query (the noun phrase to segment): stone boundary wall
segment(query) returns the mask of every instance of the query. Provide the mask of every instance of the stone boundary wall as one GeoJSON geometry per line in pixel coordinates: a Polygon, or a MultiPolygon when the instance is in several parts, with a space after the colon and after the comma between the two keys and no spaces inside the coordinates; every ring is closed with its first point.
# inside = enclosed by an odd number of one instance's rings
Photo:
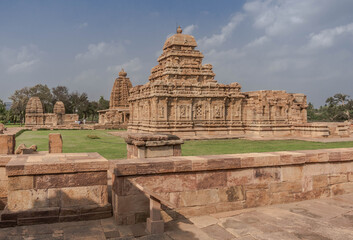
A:
{"type": "Polygon", "coordinates": [[[0,155],[0,210],[3,210],[7,203],[8,185],[8,178],[6,172],[6,165],[11,159],[13,155],[0,155]]]}
{"type": "Polygon", "coordinates": [[[7,203],[4,211],[0,212],[0,227],[69,221],[90,220],[111,217],[111,205],[108,201],[107,178],[107,172],[109,165],[108,161],[97,153],[66,153],[48,154],[43,152],[37,154],[12,156],[11,160],[6,164],[7,184],[7,203]]]}
{"type": "Polygon", "coordinates": [[[141,159],[130,159],[116,163],[112,180],[112,202],[114,215],[118,224],[132,224],[145,221],[149,214],[149,199],[133,185],[132,181],[157,194],[178,207],[174,209],[164,208],[166,212],[174,218],[181,215],[187,217],[273,204],[278,204],[330,196],[353,192],[353,148],[335,149],[239,154],[159,158],[141,159]]]}

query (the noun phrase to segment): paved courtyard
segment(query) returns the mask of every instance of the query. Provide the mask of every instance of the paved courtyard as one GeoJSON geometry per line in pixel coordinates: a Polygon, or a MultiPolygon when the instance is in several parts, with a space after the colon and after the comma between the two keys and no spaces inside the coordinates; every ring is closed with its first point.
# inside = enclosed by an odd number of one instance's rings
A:
{"type": "Polygon", "coordinates": [[[115,226],[113,218],[82,222],[75,222],[37,225],[0,229],[0,239],[122,239],[142,239],[146,240],[153,239],[184,240],[201,239],[218,239],[222,240],[233,239],[244,240],[267,239],[276,239],[280,240],[291,239],[321,240],[336,239],[340,239],[344,240],[353,239],[353,194],[349,194],[327,199],[312,200],[288,204],[278,205],[220,213],[180,220],[167,222],[165,228],[165,233],[161,235],[146,235],[145,230],[145,224],[138,224],[130,226],[115,226]]]}

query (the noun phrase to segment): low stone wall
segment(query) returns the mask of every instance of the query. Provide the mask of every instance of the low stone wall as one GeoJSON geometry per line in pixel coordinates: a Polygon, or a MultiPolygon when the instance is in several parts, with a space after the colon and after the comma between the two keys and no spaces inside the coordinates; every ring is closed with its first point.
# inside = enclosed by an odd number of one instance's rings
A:
{"type": "Polygon", "coordinates": [[[3,210],[6,205],[7,201],[8,187],[8,178],[6,172],[6,165],[11,159],[13,155],[0,155],[0,210],[3,210]]]}
{"type": "Polygon", "coordinates": [[[315,123],[309,123],[305,124],[295,125],[292,132],[294,136],[309,137],[349,137],[351,133],[350,129],[349,124],[345,123],[333,122],[322,123],[318,122],[313,122],[315,123]]]}
{"type": "Polygon", "coordinates": [[[177,207],[173,209],[164,208],[173,217],[180,215],[187,217],[212,213],[266,205],[284,203],[330,196],[353,192],[353,148],[346,149],[333,149],[300,151],[240,154],[205,156],[176,157],[141,159],[130,159],[115,163],[112,191],[113,211],[118,224],[133,224],[137,222],[145,221],[149,214],[149,199],[133,185],[137,183],[150,191],[162,196],[164,200],[171,202],[177,207]]]}
{"type": "Polygon", "coordinates": [[[107,181],[108,160],[96,153],[54,154],[39,153],[34,155],[19,155],[13,156],[6,166],[6,170],[8,177],[8,185],[7,204],[5,209],[1,214],[0,227],[41,223],[97,219],[111,216],[111,206],[108,202],[107,181]]]}

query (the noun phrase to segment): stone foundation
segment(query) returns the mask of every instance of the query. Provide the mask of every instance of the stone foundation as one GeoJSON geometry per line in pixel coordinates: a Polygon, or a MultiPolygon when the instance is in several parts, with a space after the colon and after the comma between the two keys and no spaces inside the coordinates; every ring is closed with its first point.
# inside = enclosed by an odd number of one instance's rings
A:
{"type": "Polygon", "coordinates": [[[6,170],[8,177],[8,198],[6,207],[1,216],[0,226],[4,227],[8,226],[69,221],[87,220],[103,218],[111,216],[111,206],[108,202],[107,181],[107,177],[108,161],[96,153],[58,154],[42,154],[15,156],[6,166],[6,170]]]}
{"type": "Polygon", "coordinates": [[[172,203],[177,208],[171,209],[163,206],[166,213],[175,218],[182,216],[188,217],[193,216],[260,206],[285,203],[331,196],[353,192],[353,148],[347,149],[335,149],[300,151],[222,155],[206,156],[178,157],[142,159],[132,159],[116,163],[113,178],[113,209],[115,218],[118,224],[132,224],[145,221],[149,214],[150,199],[136,187],[136,183],[163,198],[158,200],[172,203]]]}

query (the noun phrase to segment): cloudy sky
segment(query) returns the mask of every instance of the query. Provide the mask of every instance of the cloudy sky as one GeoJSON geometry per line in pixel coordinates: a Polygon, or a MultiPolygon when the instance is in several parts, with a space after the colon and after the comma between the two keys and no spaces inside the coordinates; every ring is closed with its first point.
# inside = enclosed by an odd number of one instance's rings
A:
{"type": "Polygon", "coordinates": [[[305,93],[310,101],[317,107],[324,104],[326,98],[336,93],[344,93],[353,96],[353,0],[251,0],[247,1],[223,0],[216,1],[210,0],[146,1],[142,0],[110,1],[24,1],[1,0],[0,5],[0,99],[5,100],[17,89],[41,83],[53,87],[60,85],[68,86],[71,91],[87,92],[91,100],[97,99],[101,96],[109,97],[114,80],[123,66],[134,85],[146,83],[152,67],[156,64],[166,37],[174,33],[177,25],[181,26],[185,33],[195,35],[199,48],[205,56],[204,63],[213,64],[218,82],[223,83],[240,82],[243,91],[249,91],[265,89],[286,90],[290,92],[305,93]]]}

